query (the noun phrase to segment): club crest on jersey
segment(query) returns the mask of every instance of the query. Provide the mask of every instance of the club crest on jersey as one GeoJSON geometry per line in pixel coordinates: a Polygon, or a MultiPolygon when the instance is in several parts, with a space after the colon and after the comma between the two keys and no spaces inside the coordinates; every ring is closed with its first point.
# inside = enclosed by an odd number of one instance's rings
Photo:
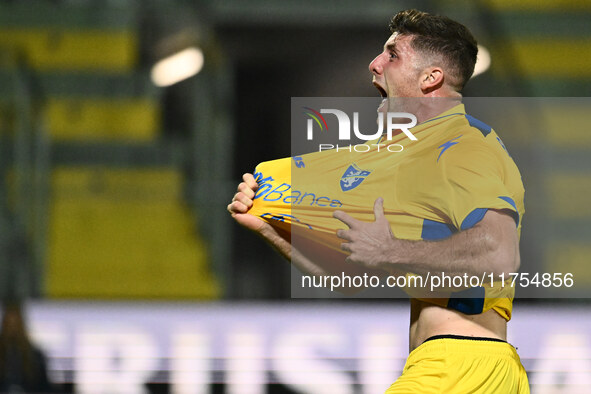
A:
{"type": "Polygon", "coordinates": [[[342,176],[340,182],[341,189],[344,191],[348,191],[353,189],[360,185],[366,178],[371,172],[371,171],[364,170],[360,169],[357,165],[353,163],[354,164],[350,165],[342,176]]]}

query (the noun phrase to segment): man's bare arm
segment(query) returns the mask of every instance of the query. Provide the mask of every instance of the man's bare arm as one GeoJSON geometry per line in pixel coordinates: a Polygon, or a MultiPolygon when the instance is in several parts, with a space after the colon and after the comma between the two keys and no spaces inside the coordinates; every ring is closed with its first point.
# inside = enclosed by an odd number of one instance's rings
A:
{"type": "Polygon", "coordinates": [[[503,273],[516,272],[520,264],[517,230],[513,218],[501,210],[488,210],[483,219],[471,229],[461,231],[443,240],[433,241],[417,241],[396,239],[392,233],[383,211],[383,202],[381,198],[375,201],[374,210],[376,220],[372,222],[361,222],[341,211],[335,211],[334,216],[349,226],[349,230],[338,230],[337,235],[348,242],[342,243],[342,249],[351,253],[347,260],[370,268],[379,268],[387,271],[410,272],[420,274],[444,272],[450,275],[479,275],[492,273],[496,275],[503,273]]]}

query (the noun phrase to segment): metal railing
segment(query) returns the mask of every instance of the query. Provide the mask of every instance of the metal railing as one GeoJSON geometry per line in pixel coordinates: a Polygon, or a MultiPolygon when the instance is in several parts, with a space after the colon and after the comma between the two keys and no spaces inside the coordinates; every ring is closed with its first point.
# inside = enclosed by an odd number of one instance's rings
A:
{"type": "Polygon", "coordinates": [[[0,269],[2,273],[0,289],[4,297],[18,298],[37,297],[41,294],[46,245],[48,205],[49,165],[49,139],[43,126],[38,103],[35,99],[33,77],[29,72],[25,61],[15,51],[2,51],[2,70],[9,86],[2,101],[12,121],[4,132],[1,139],[3,158],[1,163],[2,187],[0,194],[0,208],[1,214],[0,269]]]}

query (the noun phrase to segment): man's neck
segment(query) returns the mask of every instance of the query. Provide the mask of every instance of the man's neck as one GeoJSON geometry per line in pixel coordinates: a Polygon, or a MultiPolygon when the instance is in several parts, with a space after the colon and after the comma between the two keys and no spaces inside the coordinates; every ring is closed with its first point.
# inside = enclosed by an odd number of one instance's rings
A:
{"type": "Polygon", "coordinates": [[[420,124],[441,114],[460,104],[462,97],[432,97],[420,99],[419,104],[414,114],[417,118],[418,123],[420,124]]]}
{"type": "Polygon", "coordinates": [[[431,94],[421,97],[408,97],[390,98],[388,104],[388,112],[404,112],[411,113],[417,117],[417,121],[419,124],[427,120],[435,117],[447,111],[461,103],[462,98],[461,94],[454,92],[456,94],[442,95],[431,94]]]}

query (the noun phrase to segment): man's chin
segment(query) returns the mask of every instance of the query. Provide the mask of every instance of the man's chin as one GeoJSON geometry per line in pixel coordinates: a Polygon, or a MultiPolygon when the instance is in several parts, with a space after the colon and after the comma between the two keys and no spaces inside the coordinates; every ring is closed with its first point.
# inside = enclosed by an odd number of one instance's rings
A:
{"type": "Polygon", "coordinates": [[[377,109],[377,112],[380,113],[380,112],[384,113],[388,112],[389,105],[388,98],[383,98],[380,104],[377,109]]]}
{"type": "Polygon", "coordinates": [[[378,115],[376,119],[376,124],[380,125],[380,121],[382,122],[382,126],[385,128],[386,126],[387,114],[389,110],[389,106],[388,99],[384,98],[376,110],[377,115],[378,115]]]}

